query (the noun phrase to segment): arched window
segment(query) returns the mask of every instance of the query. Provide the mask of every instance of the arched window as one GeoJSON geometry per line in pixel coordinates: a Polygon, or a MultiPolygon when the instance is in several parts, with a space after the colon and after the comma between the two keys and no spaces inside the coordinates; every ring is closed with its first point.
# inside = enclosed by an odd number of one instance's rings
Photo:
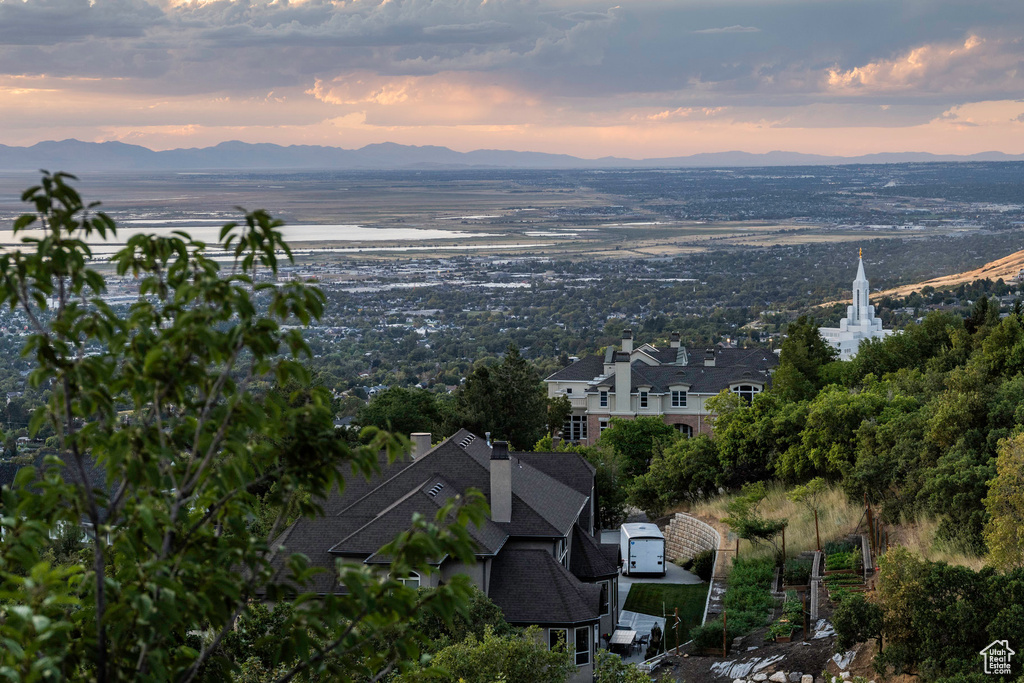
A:
{"type": "Polygon", "coordinates": [[[739,395],[740,397],[748,402],[751,402],[754,396],[761,392],[761,388],[759,386],[751,385],[739,385],[732,388],[732,392],[739,395]]]}
{"type": "Polygon", "coordinates": [[[676,424],[675,427],[678,432],[684,436],[688,438],[693,438],[693,426],[686,424],[676,424]]]}

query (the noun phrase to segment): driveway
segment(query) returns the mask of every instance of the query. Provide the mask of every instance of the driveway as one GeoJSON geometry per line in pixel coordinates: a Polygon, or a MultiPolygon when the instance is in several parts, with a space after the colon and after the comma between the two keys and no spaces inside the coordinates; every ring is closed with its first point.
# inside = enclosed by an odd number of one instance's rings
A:
{"type": "MultiPolygon", "coordinates": [[[[701,583],[700,578],[693,574],[670,562],[666,562],[666,573],[665,577],[649,576],[639,576],[631,577],[620,574],[618,582],[619,587],[618,595],[619,618],[618,623],[624,625],[637,632],[638,637],[649,634],[653,625],[657,623],[664,633],[666,619],[659,617],[627,611],[623,609],[629,590],[634,583],[693,584],[701,583]]],[[[601,543],[618,545],[620,540],[620,530],[601,530],[601,543]]],[[[624,661],[636,663],[643,661],[643,653],[631,653],[624,661]]]]}

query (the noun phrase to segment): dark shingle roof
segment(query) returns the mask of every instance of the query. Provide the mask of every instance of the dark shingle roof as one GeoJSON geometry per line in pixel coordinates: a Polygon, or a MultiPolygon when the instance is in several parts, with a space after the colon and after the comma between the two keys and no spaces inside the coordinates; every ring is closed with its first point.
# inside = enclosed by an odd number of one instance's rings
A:
{"type": "MultiPolygon", "coordinates": [[[[418,513],[432,520],[441,507],[460,492],[439,474],[434,474],[419,486],[415,487],[399,500],[384,509],[369,522],[335,544],[330,551],[348,554],[368,554],[367,562],[389,562],[390,559],[379,555],[377,551],[392,540],[400,533],[408,529],[412,516],[418,513]]],[[[501,548],[507,538],[507,533],[496,524],[488,519],[479,527],[471,524],[466,529],[475,542],[481,555],[493,555],[501,548]]]]}
{"type": "Polygon", "coordinates": [[[548,381],[589,381],[602,374],[604,367],[604,359],[602,356],[595,355],[591,356],[587,356],[552,374],[545,379],[548,381]]]}
{"type": "MultiPolygon", "coordinates": [[[[631,366],[633,370],[633,390],[638,386],[652,386],[657,394],[666,390],[670,383],[685,383],[691,385],[691,391],[702,393],[716,393],[733,381],[749,379],[763,383],[767,381],[768,372],[778,364],[778,358],[768,350],[759,348],[743,349],[714,348],[716,367],[704,368],[706,349],[692,348],[682,349],[647,347],[637,347],[648,356],[658,361],[661,365],[650,365],[640,360],[634,360],[631,366]],[[689,363],[685,366],[676,364],[681,355],[684,350],[689,363]],[[687,380],[677,382],[674,373],[682,370],[687,380]]],[[[611,362],[609,358],[594,355],[586,357],[548,377],[548,381],[592,381],[604,374],[604,363],[611,362]]],[[[605,378],[598,386],[614,386],[614,374],[605,378]]]]}
{"type": "MultiPolygon", "coordinates": [[[[653,393],[665,393],[672,385],[688,385],[691,392],[698,393],[717,393],[731,384],[745,380],[766,385],[771,380],[767,371],[749,366],[722,366],[706,367],[702,365],[677,366],[673,365],[659,366],[649,366],[637,360],[631,366],[631,390],[635,391],[640,386],[650,387],[653,393]]],[[[599,391],[599,388],[614,388],[616,375],[612,374],[587,391],[591,393],[599,391]]]]}
{"type": "Polygon", "coordinates": [[[397,473],[412,463],[412,458],[407,455],[394,462],[389,462],[387,454],[382,452],[378,456],[378,463],[379,473],[374,473],[368,478],[361,473],[354,470],[346,474],[344,488],[340,493],[334,489],[327,498],[321,502],[325,515],[335,515],[378,486],[384,481],[397,473]]]}
{"type": "MultiPolygon", "coordinates": [[[[365,485],[355,485],[328,501],[335,514],[327,517],[299,520],[274,542],[286,547],[286,553],[300,552],[309,557],[312,565],[329,569],[316,578],[311,589],[321,593],[338,591],[333,566],[339,556],[372,563],[388,559],[377,554],[380,548],[409,527],[412,515],[418,513],[432,518],[445,500],[472,487],[490,497],[490,449],[485,440],[461,430],[415,461],[393,465],[377,480],[365,485]]],[[[468,531],[477,544],[480,556],[493,555],[501,551],[509,536],[558,538],[570,532],[588,500],[594,472],[582,457],[574,453],[552,454],[560,465],[546,461],[537,465],[539,454],[512,454],[512,522],[501,524],[488,520],[479,528],[471,526],[468,531]]]]}
{"type": "Polygon", "coordinates": [[[521,459],[525,463],[551,477],[563,483],[579,493],[590,496],[592,492],[596,469],[584,458],[575,453],[569,452],[514,452],[513,457],[521,459]]]}
{"type": "Polygon", "coordinates": [[[540,549],[507,548],[492,562],[490,598],[501,608],[506,620],[514,624],[570,624],[597,621],[599,617],[601,586],[582,583],[552,557],[550,552],[540,549]]]}
{"type": "Polygon", "coordinates": [[[601,545],[591,535],[586,533],[583,529],[576,527],[573,531],[570,559],[570,569],[573,575],[583,580],[596,580],[609,578],[617,575],[619,566],[616,560],[618,556],[618,546],[614,544],[601,545]],[[610,555],[608,549],[614,550],[614,556],[610,555]]]}

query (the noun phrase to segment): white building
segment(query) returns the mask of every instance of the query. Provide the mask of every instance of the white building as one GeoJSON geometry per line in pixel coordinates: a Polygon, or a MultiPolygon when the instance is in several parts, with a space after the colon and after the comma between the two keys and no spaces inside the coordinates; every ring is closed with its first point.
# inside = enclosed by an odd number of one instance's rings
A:
{"type": "Polygon", "coordinates": [[[820,334],[830,345],[839,350],[841,360],[849,360],[855,356],[862,340],[873,338],[883,338],[892,334],[891,330],[882,329],[882,320],[875,316],[874,308],[869,302],[869,283],[865,276],[862,258],[859,258],[857,276],[853,283],[853,304],[847,307],[847,316],[841,320],[839,328],[819,328],[820,334]]]}

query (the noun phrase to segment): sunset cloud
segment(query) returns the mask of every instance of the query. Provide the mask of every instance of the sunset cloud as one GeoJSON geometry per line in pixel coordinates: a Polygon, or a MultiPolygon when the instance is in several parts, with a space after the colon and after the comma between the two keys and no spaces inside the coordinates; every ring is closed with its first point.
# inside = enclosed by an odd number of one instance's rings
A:
{"type": "Polygon", "coordinates": [[[389,140],[467,148],[501,146],[592,155],[703,152],[713,143],[834,152],[847,143],[817,131],[859,130],[857,144],[879,151],[896,138],[930,151],[980,151],[994,144],[1013,152],[1024,151],[1017,111],[1005,104],[1024,91],[1024,13],[1016,0],[938,0],[917,5],[880,0],[761,0],[617,3],[604,0],[0,0],[0,144],[25,144],[61,136],[130,140],[158,146],[202,144],[235,138],[348,146],[389,140]],[[897,137],[918,130],[921,137],[897,137]]]}

